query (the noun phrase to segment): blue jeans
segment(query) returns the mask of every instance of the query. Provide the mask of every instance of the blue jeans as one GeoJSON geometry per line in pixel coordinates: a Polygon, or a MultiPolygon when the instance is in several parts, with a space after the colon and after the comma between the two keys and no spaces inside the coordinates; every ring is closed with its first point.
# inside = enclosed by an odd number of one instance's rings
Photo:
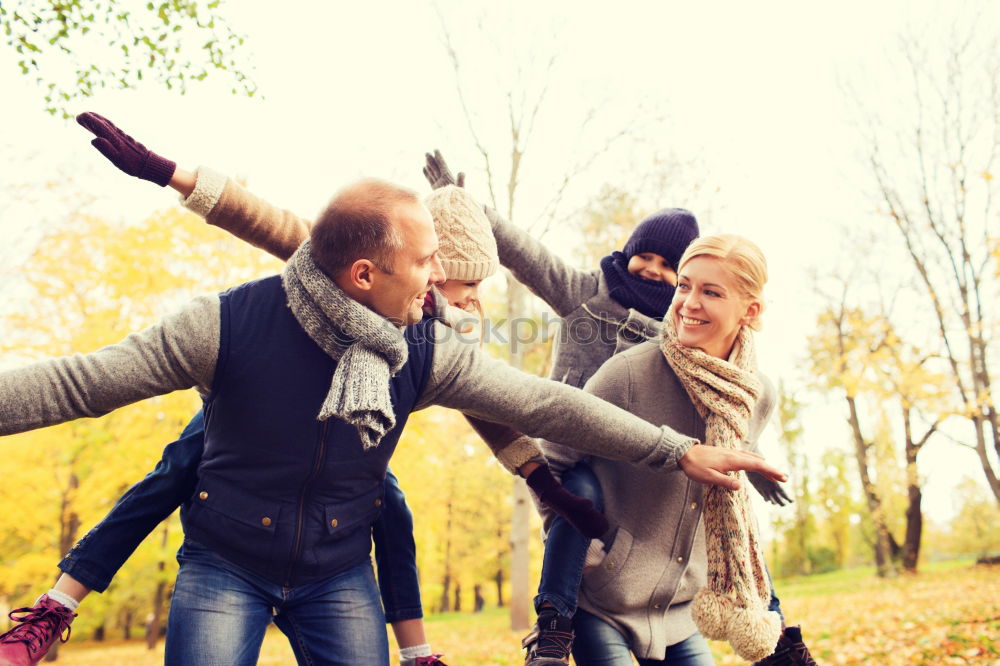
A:
{"type": "Polygon", "coordinates": [[[99,592],[106,590],[113,577],[144,539],[183,502],[188,500],[193,493],[197,482],[197,470],[204,448],[204,412],[199,411],[181,433],[180,439],[166,446],[161,459],[145,478],[125,492],[105,518],[76,543],[59,564],[60,569],[84,585],[99,592]]]}
{"type": "MultiPolygon", "coordinates": [[[[195,491],[198,467],[204,450],[204,415],[200,410],[181,433],[180,439],[166,446],[161,459],[150,473],[121,497],[105,518],[76,543],[59,564],[60,569],[84,585],[99,592],[105,591],[120,568],[147,536],[195,491]]],[[[416,565],[412,517],[396,478],[388,469],[382,515],[372,528],[379,567],[379,580],[387,619],[391,622],[422,617],[422,611],[416,565]]]]}
{"type": "Polygon", "coordinates": [[[177,554],[180,567],[172,597],[167,631],[165,662],[168,666],[239,666],[256,664],[266,628],[273,621],[287,637],[299,664],[326,665],[389,664],[389,656],[385,622],[371,563],[366,562],[334,576],[314,583],[288,588],[277,585],[231,563],[196,542],[187,539],[177,554]]]}
{"type": "MultiPolygon", "coordinates": [[[[591,542],[560,516],[556,516],[551,523],[546,536],[541,576],[537,595],[534,600],[535,610],[539,610],[544,602],[551,603],[561,615],[572,617],[576,610],[586,552],[591,542]]],[[[600,484],[590,467],[585,463],[579,463],[562,473],[561,482],[566,490],[578,496],[591,500],[598,511],[603,511],[603,495],[600,484]]]]}
{"type": "MultiPolygon", "coordinates": [[[[633,662],[629,645],[625,637],[618,630],[592,614],[579,610],[574,617],[574,629],[576,636],[572,653],[577,666],[632,666],[633,662]]],[[[699,632],[680,642],[667,647],[665,660],[647,659],[638,659],[639,666],[714,666],[714,661],[706,641],[699,632]]]]}

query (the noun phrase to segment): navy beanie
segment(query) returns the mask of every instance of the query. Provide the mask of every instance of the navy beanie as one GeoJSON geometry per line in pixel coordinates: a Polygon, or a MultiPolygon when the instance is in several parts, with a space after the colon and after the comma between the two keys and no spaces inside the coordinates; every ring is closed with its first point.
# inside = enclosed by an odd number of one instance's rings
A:
{"type": "Polygon", "coordinates": [[[690,211],[680,208],[666,208],[650,215],[637,225],[623,249],[626,260],[637,254],[645,252],[655,253],[665,258],[675,270],[686,248],[700,234],[695,216],[690,211]]]}

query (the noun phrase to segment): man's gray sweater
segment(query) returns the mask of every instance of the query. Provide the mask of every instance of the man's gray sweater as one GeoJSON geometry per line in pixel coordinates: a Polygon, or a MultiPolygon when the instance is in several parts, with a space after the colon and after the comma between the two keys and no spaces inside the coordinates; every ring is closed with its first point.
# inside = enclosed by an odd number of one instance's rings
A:
{"type": "MultiPolygon", "coordinates": [[[[16,433],[83,417],[96,417],[136,401],[194,386],[203,394],[210,394],[220,341],[220,302],[217,294],[198,298],[144,331],[130,335],[125,340],[92,353],[43,361],[0,373],[0,435],[16,433]]],[[[521,372],[487,355],[443,325],[436,324],[432,367],[417,409],[435,404],[454,408],[486,420],[508,424],[529,435],[564,444],[579,451],[669,470],[695,441],[668,428],[660,428],[579,390],[521,372]]]]}

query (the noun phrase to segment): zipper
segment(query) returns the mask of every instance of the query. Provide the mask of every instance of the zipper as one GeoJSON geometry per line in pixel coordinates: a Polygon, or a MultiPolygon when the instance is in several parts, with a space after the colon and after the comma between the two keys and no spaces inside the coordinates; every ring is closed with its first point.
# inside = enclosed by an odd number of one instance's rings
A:
{"type": "Polygon", "coordinates": [[[284,587],[290,587],[292,574],[301,554],[303,524],[306,498],[313,483],[322,468],[325,457],[326,437],[328,423],[325,419],[322,424],[317,450],[314,460],[314,465],[300,491],[299,497],[295,536],[285,580],[284,587]]]}

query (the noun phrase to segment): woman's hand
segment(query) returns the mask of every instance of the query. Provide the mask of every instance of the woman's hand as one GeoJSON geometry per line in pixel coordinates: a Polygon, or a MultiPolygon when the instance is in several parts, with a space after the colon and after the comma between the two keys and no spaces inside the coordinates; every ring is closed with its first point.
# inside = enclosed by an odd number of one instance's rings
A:
{"type": "Polygon", "coordinates": [[[727,473],[741,470],[758,473],[762,476],[773,481],[784,481],[788,478],[781,472],[767,463],[763,456],[748,451],[722,448],[700,444],[695,444],[679,461],[679,465],[686,475],[693,480],[703,483],[721,486],[731,490],[737,490],[741,487],[738,478],[727,473]]]}

